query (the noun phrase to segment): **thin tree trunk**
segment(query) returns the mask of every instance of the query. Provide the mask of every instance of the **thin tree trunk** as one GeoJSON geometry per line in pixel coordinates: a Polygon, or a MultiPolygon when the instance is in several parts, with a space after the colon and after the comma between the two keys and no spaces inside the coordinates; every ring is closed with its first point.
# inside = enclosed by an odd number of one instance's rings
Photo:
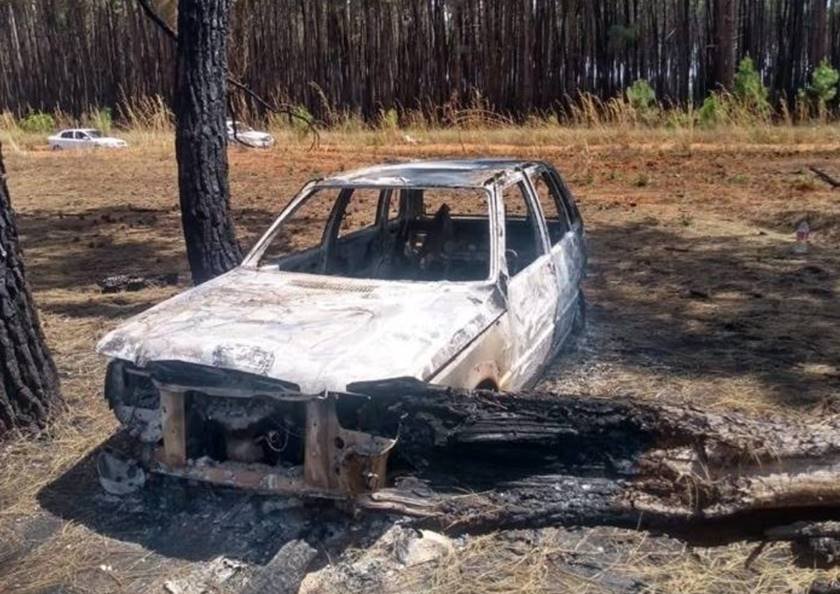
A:
{"type": "Polygon", "coordinates": [[[715,0],[714,9],[714,32],[713,41],[714,45],[713,60],[713,75],[712,88],[720,88],[731,90],[734,82],[735,62],[736,0],[715,0]]]}
{"type": "Polygon", "coordinates": [[[15,218],[6,182],[6,174],[0,146],[0,279],[0,386],[0,438],[12,429],[43,426],[49,412],[60,400],[59,382],[56,370],[43,336],[35,306],[26,279],[15,218]]]}
{"type": "Polygon", "coordinates": [[[180,0],[178,7],[178,33],[175,101],[176,129],[176,153],[178,164],[181,213],[188,257],[194,283],[199,284],[231,269],[241,261],[241,254],[230,215],[226,125],[227,30],[230,0],[180,0]]]}
{"type": "Polygon", "coordinates": [[[827,0],[812,0],[811,38],[810,41],[810,59],[812,67],[816,67],[823,59],[827,57],[827,0]]]}

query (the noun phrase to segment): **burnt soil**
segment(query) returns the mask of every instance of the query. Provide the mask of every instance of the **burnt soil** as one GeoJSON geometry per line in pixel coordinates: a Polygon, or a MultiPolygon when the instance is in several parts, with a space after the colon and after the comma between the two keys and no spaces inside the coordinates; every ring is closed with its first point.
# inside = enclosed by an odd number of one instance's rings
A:
{"type": "MultiPolygon", "coordinates": [[[[104,494],[96,482],[93,460],[99,448],[115,438],[116,425],[100,396],[105,364],[92,353],[97,338],[122,320],[189,286],[180,228],[174,158],[169,142],[156,141],[152,146],[111,153],[6,152],[10,191],[17,211],[28,274],[62,378],[67,407],[52,430],[34,441],[15,440],[0,450],[5,475],[0,490],[0,591],[47,592],[247,591],[247,584],[289,540],[304,539],[318,551],[311,569],[327,568],[318,591],[408,590],[475,591],[488,588],[486,576],[495,574],[501,590],[688,591],[702,581],[674,582],[680,570],[702,576],[715,567],[747,590],[763,584],[743,563],[751,549],[748,543],[722,552],[693,552],[672,538],[611,529],[519,531],[455,540],[455,565],[462,572],[456,582],[435,563],[389,578],[388,559],[358,560],[397,520],[380,516],[355,518],[322,506],[153,479],[143,492],[121,499],[104,494]],[[179,286],[104,294],[96,283],[117,273],[146,276],[179,272],[179,286]],[[524,565],[540,570],[519,573],[524,565]],[[655,570],[670,566],[669,576],[655,570]]],[[[840,176],[837,147],[701,146],[502,147],[459,145],[323,145],[314,152],[280,146],[268,152],[231,149],[232,206],[242,246],[250,245],[306,179],[353,167],[411,157],[519,154],[553,161],[578,197],[586,225],[591,256],[585,289],[590,307],[585,335],[548,368],[540,388],[613,398],[629,395],[767,415],[781,412],[815,416],[840,410],[840,300],[840,195],[807,171],[810,164],[840,176]],[[794,226],[805,217],[813,230],[808,254],[793,254],[794,226]]],[[[787,550],[771,547],[755,563],[797,575],[787,550]]],[[[720,584],[712,581],[695,591],[714,591],[720,584]]],[[[760,591],[774,591],[775,580],[760,591]]]]}

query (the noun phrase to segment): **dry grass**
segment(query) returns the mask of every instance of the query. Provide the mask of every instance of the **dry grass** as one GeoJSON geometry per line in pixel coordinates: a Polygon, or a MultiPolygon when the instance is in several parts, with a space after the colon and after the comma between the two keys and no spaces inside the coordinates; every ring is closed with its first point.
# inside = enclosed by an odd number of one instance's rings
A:
{"type": "Polygon", "coordinates": [[[486,535],[469,540],[464,547],[443,559],[432,568],[428,567],[406,572],[398,582],[407,591],[422,591],[438,594],[464,594],[517,592],[528,593],[555,591],[575,592],[582,594],[600,594],[606,591],[596,575],[590,576],[564,568],[558,561],[569,555],[578,555],[579,551],[569,549],[556,543],[523,544],[500,540],[496,535],[486,535]]]}
{"type": "Polygon", "coordinates": [[[652,584],[647,590],[653,594],[663,594],[677,592],[684,594],[724,594],[739,592],[755,594],[771,592],[806,593],[812,583],[818,580],[831,582],[840,579],[840,570],[834,569],[830,571],[803,568],[791,569],[788,546],[781,543],[770,545],[746,568],[744,563],[757,545],[742,543],[719,548],[686,550],[683,554],[675,555],[660,564],[635,563],[631,566],[640,570],[640,575],[652,584]]]}
{"type": "MultiPolygon", "coordinates": [[[[765,126],[714,130],[645,128],[636,124],[565,127],[543,121],[531,126],[445,129],[360,129],[354,132],[324,131],[319,149],[307,152],[309,141],[294,130],[278,128],[279,145],[267,152],[230,149],[232,202],[242,243],[250,243],[307,178],[394,158],[490,155],[514,155],[551,160],[566,176],[579,198],[589,232],[594,264],[586,287],[592,307],[591,329],[580,349],[554,364],[543,385],[565,391],[619,397],[629,393],[670,402],[687,401],[721,409],[808,414],[835,407],[840,387],[837,292],[840,288],[840,203],[833,192],[807,172],[810,163],[840,175],[840,128],[765,126]],[[791,256],[794,224],[806,215],[815,229],[812,252],[804,258],[791,256]]],[[[114,432],[115,422],[101,398],[104,364],[92,353],[96,340],[119,321],[173,293],[174,289],[147,290],[131,294],[102,295],[95,282],[110,274],[180,271],[187,278],[177,205],[176,174],[171,134],[154,126],[124,132],[132,147],[124,151],[80,153],[46,151],[43,136],[13,130],[6,121],[0,131],[29,274],[49,341],[61,373],[67,410],[38,438],[13,438],[0,448],[0,542],[13,552],[18,520],[45,513],[36,496],[114,432]]],[[[751,548],[747,544],[657,555],[631,543],[610,567],[646,581],[654,592],[797,592],[823,572],[793,567],[785,548],[774,546],[760,556],[749,571],[741,568],[751,548]]],[[[38,592],[58,583],[90,591],[133,590],[147,579],[138,545],[114,541],[81,524],[59,520],[62,528],[10,564],[0,545],[0,591],[38,592]],[[98,565],[114,566],[116,578],[98,565]]],[[[554,561],[568,554],[568,545],[546,544],[505,554],[510,545],[491,536],[474,540],[430,577],[432,591],[599,591],[606,583],[599,574],[571,575],[554,561]]]]}
{"type": "Polygon", "coordinates": [[[630,590],[653,594],[806,593],[810,585],[818,580],[831,582],[840,579],[840,569],[826,570],[799,568],[792,570],[788,545],[781,543],[769,545],[747,565],[745,563],[756,547],[756,543],[740,543],[712,548],[693,548],[670,541],[664,542],[642,533],[616,529],[596,529],[571,536],[566,532],[544,531],[536,542],[518,541],[498,535],[487,535],[470,540],[455,552],[432,564],[410,568],[399,576],[394,591],[457,594],[475,594],[483,592],[570,592],[591,594],[614,593],[630,590]]]}

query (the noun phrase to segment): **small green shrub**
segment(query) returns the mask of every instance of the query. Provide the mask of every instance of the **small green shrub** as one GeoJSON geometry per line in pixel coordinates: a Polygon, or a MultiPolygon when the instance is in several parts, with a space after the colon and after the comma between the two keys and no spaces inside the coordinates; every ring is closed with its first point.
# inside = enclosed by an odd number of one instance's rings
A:
{"type": "Polygon", "coordinates": [[[823,59],[821,63],[812,72],[810,84],[806,88],[806,92],[813,97],[824,104],[826,104],[835,98],[837,94],[838,81],[840,83],[840,72],[831,66],[827,59],[823,59]]]}
{"type": "Polygon", "coordinates": [[[741,60],[735,75],[734,86],[734,96],[742,103],[744,107],[755,112],[760,115],[767,115],[770,111],[770,106],[768,98],[768,91],[762,81],[759,73],[756,69],[754,63],[751,58],[747,56],[741,60]]]}
{"type": "Polygon", "coordinates": [[[701,127],[708,129],[713,128],[720,123],[723,118],[724,110],[721,99],[718,95],[713,93],[706,98],[698,111],[698,120],[701,127]]]}
{"type": "Polygon", "coordinates": [[[627,99],[633,108],[641,112],[647,112],[655,106],[656,98],[655,91],[645,79],[637,80],[629,87],[625,91],[627,99]]]}
{"type": "Polygon", "coordinates": [[[40,112],[31,112],[19,122],[19,127],[26,132],[39,133],[47,133],[53,131],[57,125],[54,118],[51,114],[40,112]]]}

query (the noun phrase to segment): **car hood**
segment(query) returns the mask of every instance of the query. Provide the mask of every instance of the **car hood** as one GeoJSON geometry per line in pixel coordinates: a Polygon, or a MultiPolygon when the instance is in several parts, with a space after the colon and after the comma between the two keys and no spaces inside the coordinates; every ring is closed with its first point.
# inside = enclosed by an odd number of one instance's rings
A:
{"type": "Polygon", "coordinates": [[[253,373],[297,384],[304,393],[345,390],[348,383],[410,376],[426,381],[502,314],[503,308],[494,287],[462,283],[406,283],[344,279],[239,268],[166,301],[133,318],[105,336],[96,347],[99,353],[143,366],[152,361],[173,360],[253,373]]]}

